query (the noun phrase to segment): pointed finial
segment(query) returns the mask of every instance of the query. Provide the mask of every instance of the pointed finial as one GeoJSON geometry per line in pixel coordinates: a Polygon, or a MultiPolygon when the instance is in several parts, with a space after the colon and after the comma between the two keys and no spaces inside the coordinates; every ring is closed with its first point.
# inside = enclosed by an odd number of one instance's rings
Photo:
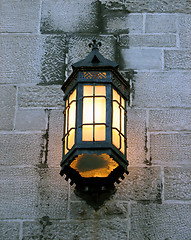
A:
{"type": "Polygon", "coordinates": [[[97,49],[99,50],[98,46],[99,47],[102,45],[101,42],[96,43],[98,42],[94,39],[94,40],[91,41],[94,43],[89,43],[89,47],[91,48],[92,46],[92,50],[97,49]]]}

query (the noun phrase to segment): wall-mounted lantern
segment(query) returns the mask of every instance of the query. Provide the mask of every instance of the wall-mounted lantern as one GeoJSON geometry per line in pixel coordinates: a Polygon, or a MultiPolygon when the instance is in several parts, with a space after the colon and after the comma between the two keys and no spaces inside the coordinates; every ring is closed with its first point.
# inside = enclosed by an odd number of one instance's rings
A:
{"type": "Polygon", "coordinates": [[[126,103],[128,99],[128,92],[129,86],[127,82],[118,71],[118,64],[103,57],[99,52],[98,47],[102,45],[93,40],[93,44],[88,44],[92,49],[91,53],[84,59],[72,65],[73,71],[67,80],[63,84],[62,89],[65,93],[64,127],[63,148],[63,159],[61,162],[61,175],[66,175],[66,180],[71,179],[71,184],[75,183],[76,187],[76,192],[83,197],[83,195],[90,196],[94,199],[94,195],[109,192],[113,192],[115,188],[114,185],[115,182],[120,183],[119,178],[124,179],[123,173],[127,173],[127,166],[128,164],[126,150],[127,146],[126,135],[126,103]]]}

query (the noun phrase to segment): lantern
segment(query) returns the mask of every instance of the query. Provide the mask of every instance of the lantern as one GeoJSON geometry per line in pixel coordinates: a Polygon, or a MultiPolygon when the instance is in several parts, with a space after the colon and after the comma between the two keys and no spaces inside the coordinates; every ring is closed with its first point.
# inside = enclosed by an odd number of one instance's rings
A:
{"type": "Polygon", "coordinates": [[[93,40],[93,44],[89,44],[92,49],[91,53],[84,59],[72,65],[73,71],[67,80],[63,84],[62,89],[65,93],[64,127],[63,148],[63,158],[61,162],[61,175],[66,175],[66,180],[70,179],[71,184],[75,183],[77,192],[99,192],[114,189],[114,182],[120,183],[119,178],[124,178],[123,174],[127,172],[128,163],[127,159],[126,122],[126,103],[128,99],[128,95],[129,85],[118,71],[118,64],[103,57],[99,52],[98,47],[102,45],[93,40]]]}

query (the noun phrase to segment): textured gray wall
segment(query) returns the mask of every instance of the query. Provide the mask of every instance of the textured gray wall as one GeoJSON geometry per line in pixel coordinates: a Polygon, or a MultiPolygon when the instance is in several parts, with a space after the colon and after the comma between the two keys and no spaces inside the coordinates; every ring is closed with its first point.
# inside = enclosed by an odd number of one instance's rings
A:
{"type": "Polygon", "coordinates": [[[100,240],[191,240],[191,179],[190,175],[191,165],[191,64],[191,0],[185,0],[30,0],[1,0],[0,27],[1,56],[0,69],[0,175],[0,240],[100,240]],[[102,41],[101,53],[106,57],[119,63],[121,72],[131,84],[131,97],[128,109],[128,158],[130,163],[129,174],[121,184],[117,185],[117,192],[101,209],[96,212],[73,193],[73,189],[59,174],[62,152],[63,94],[60,89],[63,74],[66,79],[71,72],[71,64],[85,57],[89,51],[87,44],[94,38],[102,41]]]}

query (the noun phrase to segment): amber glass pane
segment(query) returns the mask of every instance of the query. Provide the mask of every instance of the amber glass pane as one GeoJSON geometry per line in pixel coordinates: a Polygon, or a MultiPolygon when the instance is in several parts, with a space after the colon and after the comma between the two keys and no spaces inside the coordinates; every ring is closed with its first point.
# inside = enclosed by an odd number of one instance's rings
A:
{"type": "Polygon", "coordinates": [[[125,140],[123,136],[121,136],[121,147],[120,151],[124,154],[125,154],[125,140]]]}
{"type": "Polygon", "coordinates": [[[93,141],[93,125],[85,125],[83,126],[82,127],[82,141],[93,141]]]}
{"type": "Polygon", "coordinates": [[[69,96],[69,103],[74,100],[76,100],[76,90],[72,91],[74,92],[69,96]]]}
{"type": "Polygon", "coordinates": [[[125,116],[125,111],[122,107],[121,109],[121,132],[124,136],[125,132],[124,128],[125,130],[125,124],[124,122],[125,118],[124,120],[125,116]]]}
{"type": "Polygon", "coordinates": [[[73,129],[69,132],[68,139],[68,148],[71,149],[75,142],[75,129],[73,129]]]}
{"type": "Polygon", "coordinates": [[[93,98],[84,98],[83,101],[83,124],[86,123],[93,123],[93,98]]]}
{"type": "Polygon", "coordinates": [[[118,149],[120,146],[120,140],[119,133],[116,129],[112,129],[112,141],[113,145],[115,145],[118,149]]]}
{"type": "Polygon", "coordinates": [[[94,107],[95,111],[94,113],[95,115],[95,123],[106,123],[106,99],[101,97],[95,97],[95,109],[94,107]]]}
{"type": "Polygon", "coordinates": [[[93,86],[89,85],[85,85],[83,88],[83,96],[93,96],[93,86]]]}
{"type": "Polygon", "coordinates": [[[95,125],[95,141],[105,141],[105,131],[106,133],[105,125],[95,125]]]}
{"type": "Polygon", "coordinates": [[[69,109],[69,131],[71,128],[75,128],[76,122],[75,124],[76,120],[76,102],[72,102],[69,109]]]}
{"type": "Polygon", "coordinates": [[[67,133],[68,129],[67,130],[68,118],[68,108],[65,113],[65,135],[67,133]]]}
{"type": "Polygon", "coordinates": [[[121,96],[121,104],[123,107],[124,109],[125,107],[125,101],[121,96]]]}
{"type": "Polygon", "coordinates": [[[65,138],[64,151],[66,155],[68,153],[68,149],[66,148],[67,140],[67,135],[65,138]]]}
{"type": "Polygon", "coordinates": [[[120,129],[120,111],[119,104],[117,102],[113,102],[113,119],[112,126],[118,129],[120,129]]]}
{"type": "Polygon", "coordinates": [[[65,103],[65,107],[69,106],[68,105],[68,98],[65,103]]]}
{"type": "Polygon", "coordinates": [[[101,95],[102,96],[106,96],[106,87],[104,86],[95,86],[95,96],[101,95]]]}
{"type": "Polygon", "coordinates": [[[113,100],[118,100],[116,101],[120,102],[120,96],[113,88],[113,100]]]}

